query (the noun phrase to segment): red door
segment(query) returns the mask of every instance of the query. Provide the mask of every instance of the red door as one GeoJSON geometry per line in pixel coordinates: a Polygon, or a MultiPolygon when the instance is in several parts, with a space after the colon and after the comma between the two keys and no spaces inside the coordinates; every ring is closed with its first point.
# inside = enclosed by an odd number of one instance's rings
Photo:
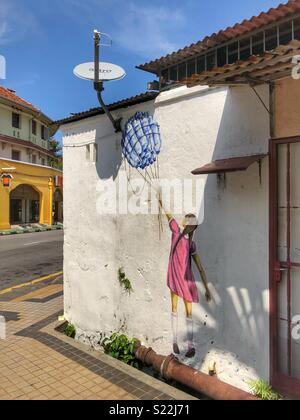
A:
{"type": "Polygon", "coordinates": [[[270,148],[271,155],[270,166],[270,248],[271,256],[270,260],[271,286],[271,363],[272,383],[275,388],[292,395],[300,396],[300,339],[299,335],[300,309],[300,137],[286,139],[272,140],[270,148]]]}

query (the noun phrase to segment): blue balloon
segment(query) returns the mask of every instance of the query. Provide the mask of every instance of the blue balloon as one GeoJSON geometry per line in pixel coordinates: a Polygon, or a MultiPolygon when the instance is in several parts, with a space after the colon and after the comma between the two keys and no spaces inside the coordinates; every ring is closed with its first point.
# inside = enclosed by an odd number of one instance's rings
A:
{"type": "Polygon", "coordinates": [[[122,153],[132,168],[140,169],[144,169],[156,162],[161,150],[162,143],[159,125],[155,122],[153,118],[149,113],[137,112],[126,124],[123,134],[122,143],[122,153]]]}

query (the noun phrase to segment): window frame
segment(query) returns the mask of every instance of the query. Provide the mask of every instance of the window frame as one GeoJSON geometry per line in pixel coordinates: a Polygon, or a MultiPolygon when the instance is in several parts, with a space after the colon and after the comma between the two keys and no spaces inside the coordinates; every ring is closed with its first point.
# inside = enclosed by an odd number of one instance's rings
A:
{"type": "Polygon", "coordinates": [[[13,111],[12,112],[12,126],[15,130],[16,129],[20,130],[21,128],[21,121],[22,115],[20,113],[13,111]],[[18,119],[18,123],[19,124],[15,125],[15,121],[14,118],[17,117],[18,119]]]}
{"type": "Polygon", "coordinates": [[[41,125],[41,139],[45,141],[48,141],[49,139],[49,128],[46,126],[42,124],[41,125]]]}
{"type": "Polygon", "coordinates": [[[21,161],[21,151],[16,149],[12,149],[11,152],[11,157],[13,161],[21,161]],[[16,159],[14,158],[14,154],[15,152],[18,156],[18,159],[16,159]]]}
{"type": "Polygon", "coordinates": [[[33,119],[31,122],[31,131],[32,135],[37,136],[37,125],[38,125],[36,120],[33,119]]]}

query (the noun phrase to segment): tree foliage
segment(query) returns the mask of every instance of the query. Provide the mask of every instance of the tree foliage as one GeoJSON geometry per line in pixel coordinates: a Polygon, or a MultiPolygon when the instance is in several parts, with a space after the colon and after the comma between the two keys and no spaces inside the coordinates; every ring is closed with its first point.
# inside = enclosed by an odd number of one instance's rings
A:
{"type": "Polygon", "coordinates": [[[50,166],[56,169],[60,169],[61,170],[63,169],[63,165],[62,148],[59,142],[53,138],[49,140],[49,151],[53,153],[55,157],[51,158],[50,159],[50,166]]]}

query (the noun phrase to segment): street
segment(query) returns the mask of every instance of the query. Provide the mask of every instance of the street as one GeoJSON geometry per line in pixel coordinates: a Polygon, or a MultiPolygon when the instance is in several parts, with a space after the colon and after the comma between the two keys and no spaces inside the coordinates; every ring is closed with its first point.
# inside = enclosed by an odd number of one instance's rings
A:
{"type": "Polygon", "coordinates": [[[62,271],[63,263],[63,231],[52,231],[47,232],[0,237],[0,291],[7,288],[11,287],[55,273],[62,271]]]}

